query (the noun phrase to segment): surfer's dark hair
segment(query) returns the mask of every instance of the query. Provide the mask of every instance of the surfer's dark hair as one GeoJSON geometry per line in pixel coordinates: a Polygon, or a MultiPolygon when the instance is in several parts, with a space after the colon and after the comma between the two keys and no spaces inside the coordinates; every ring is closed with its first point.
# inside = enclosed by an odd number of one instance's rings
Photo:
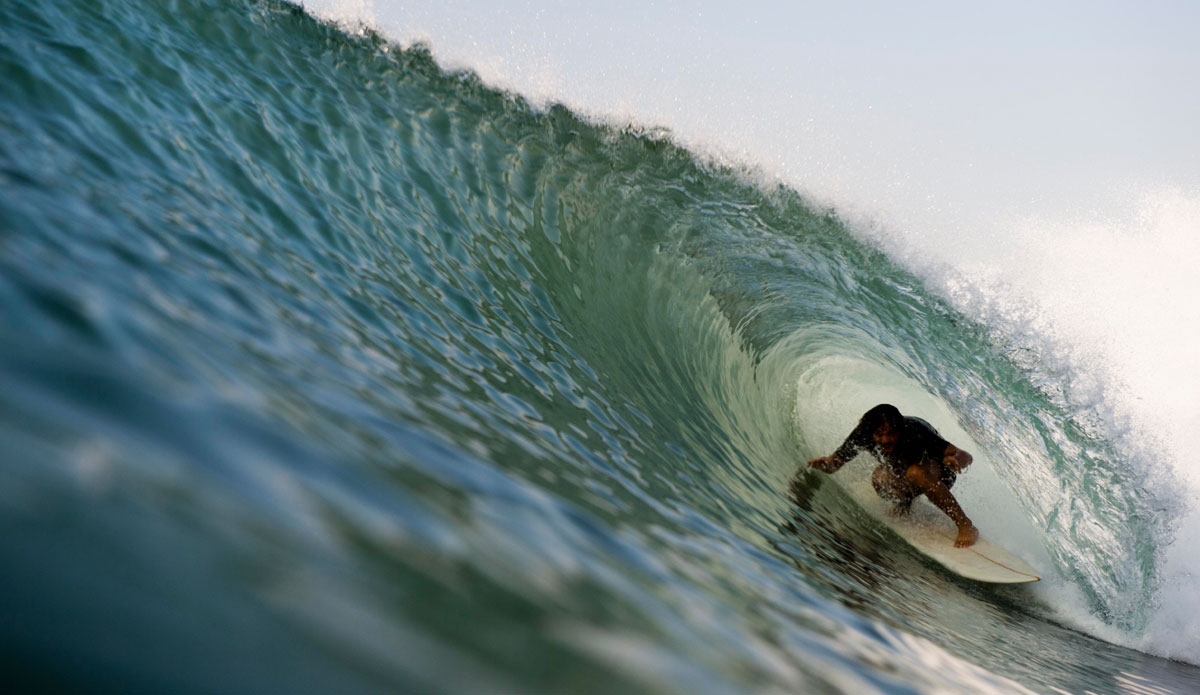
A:
{"type": "Polygon", "coordinates": [[[860,426],[864,427],[866,432],[874,432],[886,423],[891,429],[899,429],[903,423],[903,416],[895,406],[888,404],[880,404],[865,412],[860,421],[860,426]]]}

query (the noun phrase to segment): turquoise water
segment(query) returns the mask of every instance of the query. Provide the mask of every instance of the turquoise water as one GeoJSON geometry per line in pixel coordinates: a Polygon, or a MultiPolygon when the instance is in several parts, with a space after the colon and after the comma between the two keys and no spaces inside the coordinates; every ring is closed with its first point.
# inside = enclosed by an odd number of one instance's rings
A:
{"type": "Polygon", "coordinates": [[[15,2],[0,5],[0,494],[1,662],[14,681],[38,689],[276,692],[1116,692],[1200,690],[1198,669],[1113,644],[1135,643],[1152,615],[1170,509],[1088,413],[1072,408],[1048,368],[955,311],[881,251],[854,239],[835,211],[693,155],[659,132],[598,125],[557,106],[543,110],[372,36],[349,36],[286,4],[265,2],[15,2]],[[828,452],[878,399],[897,402],[982,458],[961,484],[964,502],[990,536],[1002,535],[1046,576],[1043,587],[992,588],[962,581],[915,555],[855,508],[835,481],[797,469],[797,462],[828,452]]]}

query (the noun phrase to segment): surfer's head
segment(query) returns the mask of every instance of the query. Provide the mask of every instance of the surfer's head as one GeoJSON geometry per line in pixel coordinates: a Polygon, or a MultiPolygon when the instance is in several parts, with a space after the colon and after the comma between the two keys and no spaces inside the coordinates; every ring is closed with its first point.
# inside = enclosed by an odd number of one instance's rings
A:
{"type": "Polygon", "coordinates": [[[903,417],[897,408],[889,404],[879,404],[863,415],[862,422],[871,433],[875,444],[882,452],[889,453],[893,450],[899,438],[903,425],[903,417]]]}

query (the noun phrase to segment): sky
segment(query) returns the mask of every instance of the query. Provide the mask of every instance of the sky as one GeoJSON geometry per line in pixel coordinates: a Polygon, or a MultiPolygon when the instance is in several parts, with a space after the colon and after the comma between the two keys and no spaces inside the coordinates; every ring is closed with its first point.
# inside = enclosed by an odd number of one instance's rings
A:
{"type": "Polygon", "coordinates": [[[693,149],[716,151],[753,164],[820,199],[858,206],[896,226],[936,228],[949,233],[955,226],[996,224],[1018,215],[1128,214],[1131,198],[1148,189],[1200,186],[1200,63],[1195,37],[1200,29],[1200,5],[1189,3],[955,3],[951,2],[727,3],[616,2],[604,4],[456,1],[425,3],[353,0],[319,0],[307,4],[332,17],[364,18],[399,43],[428,42],[443,65],[472,68],[494,85],[512,89],[538,101],[556,101],[597,117],[668,128],[693,149]]]}

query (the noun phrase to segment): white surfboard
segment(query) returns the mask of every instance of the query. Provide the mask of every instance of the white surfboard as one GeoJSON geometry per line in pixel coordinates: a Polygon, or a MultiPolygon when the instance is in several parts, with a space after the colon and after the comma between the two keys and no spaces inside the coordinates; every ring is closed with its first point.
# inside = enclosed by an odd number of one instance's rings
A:
{"type": "Polygon", "coordinates": [[[954,548],[957,531],[955,524],[943,513],[923,498],[917,498],[908,514],[898,515],[892,511],[893,505],[879,498],[868,481],[840,480],[842,486],[869,514],[889,527],[913,547],[951,571],[965,578],[981,582],[1010,584],[1040,581],[1036,570],[1018,557],[981,536],[975,544],[966,548],[954,548]]]}

